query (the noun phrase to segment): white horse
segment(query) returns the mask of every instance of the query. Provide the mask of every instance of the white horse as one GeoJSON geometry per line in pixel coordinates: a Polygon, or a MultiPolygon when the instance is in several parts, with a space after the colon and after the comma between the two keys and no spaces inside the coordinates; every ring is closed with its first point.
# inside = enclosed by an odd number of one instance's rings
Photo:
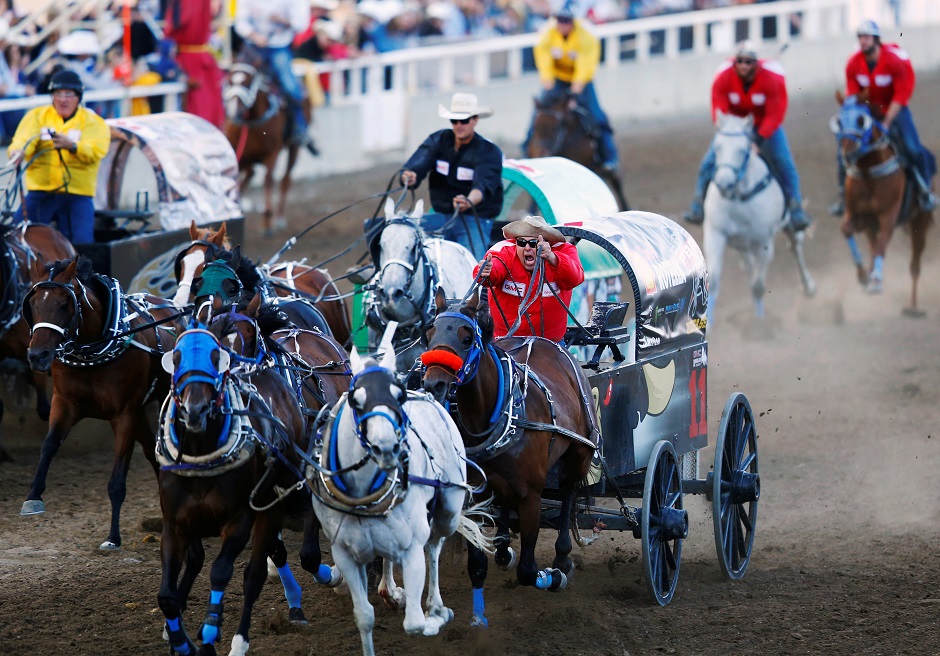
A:
{"type": "Polygon", "coordinates": [[[453,612],[442,603],[438,574],[439,559],[444,539],[457,531],[482,548],[492,548],[476,524],[462,513],[468,493],[465,450],[458,429],[446,411],[427,394],[408,393],[396,376],[394,352],[391,348],[392,321],[381,346],[385,351],[381,363],[361,359],[354,347],[351,354],[353,387],[332,409],[322,432],[322,449],[317,470],[310,475],[314,507],[332,546],[333,559],[348,585],[365,656],[374,654],[373,638],[374,611],[368,599],[366,564],[381,556],[385,561],[384,574],[378,590],[391,605],[405,603],[404,630],[411,634],[433,636],[453,618],[453,612]],[[391,575],[393,564],[401,565],[404,591],[396,586],[391,575]],[[426,614],[422,612],[421,599],[427,573],[426,614]]]}
{"type": "Polygon", "coordinates": [[[424,350],[422,340],[424,331],[433,321],[435,309],[434,296],[437,288],[441,286],[447,298],[460,298],[468,291],[472,283],[472,270],[477,263],[472,253],[462,245],[437,237],[428,237],[417,223],[423,212],[423,200],[419,200],[410,216],[403,212],[396,214],[392,199],[387,199],[385,207],[385,222],[380,233],[373,238],[370,248],[377,271],[367,286],[364,300],[370,349],[375,349],[387,325],[392,321],[399,323],[393,343],[398,354],[397,369],[406,373],[424,350]]]}
{"type": "MultiPolygon", "coordinates": [[[[708,188],[704,203],[704,251],[708,273],[708,291],[707,320],[709,328],[714,325],[714,310],[719,294],[724,252],[727,245],[741,252],[749,270],[751,290],[755,305],[755,315],[762,319],[765,313],[763,301],[767,271],[774,254],[774,237],[788,223],[783,190],[762,158],[758,156],[752,140],[753,118],[718,113],[718,129],[713,141],[716,163],[715,174],[708,188]]],[[[803,252],[804,232],[793,234],[787,231],[796,257],[805,294],[810,297],[815,294],[816,286],[807,268],[803,252]]]]}

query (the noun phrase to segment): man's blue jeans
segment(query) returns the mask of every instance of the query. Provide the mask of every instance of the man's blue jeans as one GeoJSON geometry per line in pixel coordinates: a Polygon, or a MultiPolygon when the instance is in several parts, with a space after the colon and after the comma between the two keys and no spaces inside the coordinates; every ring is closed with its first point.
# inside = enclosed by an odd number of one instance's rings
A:
{"type": "Polygon", "coordinates": [[[493,223],[493,219],[477,218],[470,214],[458,214],[451,222],[451,216],[440,213],[430,213],[421,217],[421,226],[424,231],[435,235],[439,235],[446,239],[464,245],[479,261],[483,258],[491,242],[490,235],[493,223]],[[449,223],[447,227],[442,230],[442,228],[449,223]]]}
{"type": "Polygon", "coordinates": [[[907,159],[917,170],[927,187],[937,171],[936,161],[934,155],[922,145],[909,108],[905,106],[900,111],[892,123],[890,130],[894,138],[902,144],[907,159]]]}
{"type": "MultiPolygon", "coordinates": [[[[48,225],[55,221],[55,226],[72,244],[94,243],[94,203],[92,197],[73,194],[39,191],[30,191],[25,197],[25,206],[27,217],[30,222],[48,225]]],[[[22,206],[17,217],[22,220],[22,206]]]]}
{"type": "Polygon", "coordinates": [[[263,48],[262,53],[266,62],[275,76],[280,87],[287,96],[295,117],[296,131],[306,131],[307,125],[302,106],[304,95],[303,89],[291,69],[292,56],[289,48],[263,48]]]}
{"type": "MultiPolygon", "coordinates": [[[[799,175],[796,169],[786,136],[782,128],[778,128],[764,143],[761,149],[761,153],[769,162],[780,183],[785,196],[793,204],[802,205],[799,175]]],[[[695,199],[699,202],[703,201],[707,187],[715,172],[715,153],[711,144],[700,164],[695,191],[695,199]]]]}

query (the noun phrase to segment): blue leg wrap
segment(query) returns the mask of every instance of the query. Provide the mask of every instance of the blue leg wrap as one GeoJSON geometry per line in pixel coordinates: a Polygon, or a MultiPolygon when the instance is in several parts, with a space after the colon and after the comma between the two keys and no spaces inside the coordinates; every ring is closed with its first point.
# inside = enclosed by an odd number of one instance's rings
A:
{"type": "Polygon", "coordinates": [[[472,589],[474,624],[479,626],[488,627],[488,621],[485,616],[484,591],[482,587],[472,589]]]}
{"type": "Polygon", "coordinates": [[[872,276],[880,280],[883,279],[883,256],[876,256],[873,260],[873,265],[872,276]]]}
{"type": "Polygon", "coordinates": [[[332,575],[331,568],[326,565],[321,563],[319,567],[317,572],[313,575],[316,582],[325,585],[330,583],[332,579],[332,575]]]}
{"type": "Polygon", "coordinates": [[[173,651],[184,656],[188,656],[191,651],[182,629],[180,617],[165,620],[170,644],[173,651]]]}
{"type": "Polygon", "coordinates": [[[552,582],[552,578],[550,573],[543,570],[538,572],[537,577],[535,584],[535,588],[542,590],[547,590],[551,586],[552,582]]]}
{"type": "Polygon", "coordinates": [[[301,606],[302,590],[298,582],[294,576],[288,564],[285,564],[284,566],[277,568],[278,573],[284,589],[285,597],[290,608],[297,608],[301,606]]]}
{"type": "Polygon", "coordinates": [[[855,264],[861,266],[863,262],[862,255],[855,238],[853,234],[847,238],[847,242],[855,264]]]}
{"type": "Polygon", "coordinates": [[[222,602],[224,591],[211,590],[210,595],[210,602],[206,617],[202,626],[201,637],[203,643],[214,644],[219,638],[221,634],[220,630],[222,622],[222,602]]]}

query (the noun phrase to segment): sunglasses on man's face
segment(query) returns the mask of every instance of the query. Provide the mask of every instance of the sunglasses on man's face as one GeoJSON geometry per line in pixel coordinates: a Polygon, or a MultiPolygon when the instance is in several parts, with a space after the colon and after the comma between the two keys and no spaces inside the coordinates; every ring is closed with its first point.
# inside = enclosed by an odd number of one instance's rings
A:
{"type": "Polygon", "coordinates": [[[472,116],[465,119],[450,119],[451,125],[458,125],[456,124],[464,125],[469,124],[476,116],[472,116]]]}
{"type": "Polygon", "coordinates": [[[742,58],[740,57],[736,59],[736,63],[739,64],[748,65],[752,65],[756,64],[756,59],[750,58],[742,58]]]}
{"type": "Polygon", "coordinates": [[[531,248],[536,248],[538,244],[538,240],[534,239],[516,238],[516,245],[523,248],[527,245],[531,248]]]}

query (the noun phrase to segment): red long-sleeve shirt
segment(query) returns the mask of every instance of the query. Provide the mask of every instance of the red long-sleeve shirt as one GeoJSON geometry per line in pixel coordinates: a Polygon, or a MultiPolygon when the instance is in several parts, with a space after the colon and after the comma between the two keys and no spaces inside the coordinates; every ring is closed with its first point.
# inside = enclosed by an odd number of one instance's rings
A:
{"type": "Polygon", "coordinates": [[[908,104],[915,88],[915,75],[908,54],[896,44],[882,44],[878,59],[874,67],[870,70],[863,52],[859,50],[849,58],[846,68],[846,87],[847,95],[855,95],[868,88],[870,104],[883,116],[892,101],[904,106],[908,104]]]}
{"type": "MultiPolygon", "coordinates": [[[[558,264],[553,267],[545,262],[545,278],[539,298],[533,303],[519,327],[514,336],[538,335],[557,342],[564,337],[567,324],[567,313],[555,298],[549,285],[566,305],[570,305],[572,289],[584,281],[584,271],[575,246],[565,242],[552,245],[552,249],[558,258],[558,264]],[[544,323],[544,335],[542,329],[544,323]]],[[[489,278],[491,289],[490,309],[495,325],[494,336],[498,338],[505,335],[518,316],[521,299],[525,295],[531,276],[516,255],[516,246],[514,242],[504,241],[491,248],[492,266],[489,278]]],[[[477,264],[473,272],[475,277],[479,269],[477,264]]]]}
{"type": "Polygon", "coordinates": [[[762,60],[758,62],[755,78],[746,91],[744,84],[734,68],[734,60],[728,60],[719,70],[714,80],[712,88],[712,119],[714,123],[718,111],[742,117],[749,115],[754,117],[755,128],[760,136],[766,139],[782,125],[788,105],[788,99],[783,70],[777,62],[762,60]]]}

